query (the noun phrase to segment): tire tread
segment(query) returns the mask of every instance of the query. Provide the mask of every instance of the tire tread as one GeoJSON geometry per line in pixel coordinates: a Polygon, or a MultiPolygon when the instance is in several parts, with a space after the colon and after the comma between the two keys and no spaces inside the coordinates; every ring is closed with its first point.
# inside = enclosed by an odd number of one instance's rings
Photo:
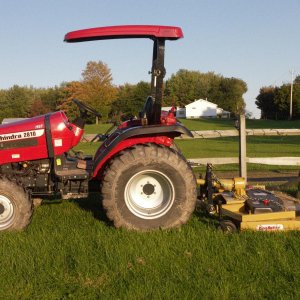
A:
{"type": "Polygon", "coordinates": [[[124,227],[128,229],[143,230],[134,224],[123,218],[115,202],[112,191],[116,190],[118,187],[116,184],[116,178],[121,178],[123,170],[133,165],[138,164],[146,165],[152,162],[158,163],[162,161],[172,166],[176,166],[177,172],[184,174],[185,196],[186,201],[180,205],[180,216],[175,220],[168,221],[163,224],[161,228],[172,228],[180,226],[188,221],[195,208],[196,202],[196,182],[194,174],[191,168],[183,156],[173,149],[161,145],[151,144],[145,144],[141,145],[136,145],[128,149],[123,151],[116,157],[112,158],[105,171],[102,186],[103,206],[107,213],[107,217],[113,222],[115,227],[124,227]]]}

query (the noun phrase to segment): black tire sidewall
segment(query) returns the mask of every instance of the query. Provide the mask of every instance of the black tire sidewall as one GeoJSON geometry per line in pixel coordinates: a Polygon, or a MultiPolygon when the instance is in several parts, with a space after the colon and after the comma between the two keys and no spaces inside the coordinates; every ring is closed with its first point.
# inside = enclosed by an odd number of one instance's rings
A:
{"type": "Polygon", "coordinates": [[[13,206],[13,215],[9,223],[4,227],[0,227],[0,231],[6,230],[21,229],[25,228],[30,222],[32,213],[32,203],[28,195],[23,188],[18,185],[14,182],[5,178],[0,179],[0,194],[7,198],[13,206]]]}
{"type": "Polygon", "coordinates": [[[147,164],[146,166],[141,163],[135,164],[125,170],[122,174],[118,179],[116,183],[115,197],[114,198],[117,209],[122,218],[131,224],[131,226],[141,229],[147,229],[163,227],[167,227],[179,219],[182,213],[182,207],[184,206],[181,199],[186,199],[186,188],[184,179],[173,166],[170,165],[165,162],[161,162],[160,164],[156,163],[147,164]],[[127,206],[124,197],[125,188],[128,182],[133,176],[142,171],[146,171],[148,170],[153,170],[158,171],[162,173],[172,182],[174,189],[175,194],[174,201],[172,205],[168,211],[162,216],[155,219],[147,219],[141,218],[132,213],[127,206]]]}
{"type": "Polygon", "coordinates": [[[229,220],[225,220],[220,222],[220,226],[223,232],[227,234],[229,234],[237,232],[237,226],[234,224],[235,223],[229,220]]]}

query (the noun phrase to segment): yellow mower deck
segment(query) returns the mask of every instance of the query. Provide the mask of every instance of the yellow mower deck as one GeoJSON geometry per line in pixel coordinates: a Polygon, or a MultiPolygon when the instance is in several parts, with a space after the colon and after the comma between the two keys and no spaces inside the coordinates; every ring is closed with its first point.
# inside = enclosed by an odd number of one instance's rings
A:
{"type": "Polygon", "coordinates": [[[300,217],[296,217],[296,212],[294,211],[270,212],[257,214],[245,213],[245,200],[234,200],[221,205],[221,214],[224,218],[228,218],[239,224],[239,229],[241,230],[248,229],[262,231],[292,230],[300,230],[300,217]]]}
{"type": "Polygon", "coordinates": [[[228,232],[233,232],[237,230],[243,230],[247,229],[259,231],[271,231],[294,230],[300,230],[300,200],[280,192],[272,192],[265,190],[264,186],[257,186],[253,188],[246,188],[246,183],[244,179],[239,177],[231,179],[220,179],[215,176],[212,171],[212,167],[209,163],[207,167],[205,179],[198,179],[197,182],[200,187],[200,194],[199,198],[202,205],[210,215],[215,214],[219,216],[220,225],[223,231],[228,232]]]}

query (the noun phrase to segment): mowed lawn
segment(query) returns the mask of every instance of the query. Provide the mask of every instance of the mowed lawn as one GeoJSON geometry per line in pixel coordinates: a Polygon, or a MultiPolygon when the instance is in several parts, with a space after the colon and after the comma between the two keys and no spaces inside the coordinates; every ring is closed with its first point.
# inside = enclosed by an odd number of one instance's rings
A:
{"type": "MultiPolygon", "coordinates": [[[[227,130],[234,129],[235,121],[231,119],[193,119],[195,120],[187,119],[178,119],[181,123],[191,130],[227,130]]],[[[250,129],[284,129],[293,128],[300,129],[300,120],[295,120],[291,121],[285,120],[276,121],[272,120],[258,120],[246,119],[246,127],[250,129]]],[[[92,133],[103,133],[111,127],[111,124],[92,124],[85,126],[85,132],[89,134],[92,133]]]]}
{"type": "MultiPolygon", "coordinates": [[[[217,119],[211,118],[213,119],[196,119],[193,120],[189,119],[180,119],[178,120],[191,130],[218,130],[234,129],[235,121],[231,119],[217,119]]],[[[246,119],[246,127],[249,129],[277,129],[300,128],[300,120],[291,120],[293,121],[283,120],[278,121],[272,120],[262,120],[246,119]]]]}
{"type": "Polygon", "coordinates": [[[196,211],[189,223],[178,229],[145,233],[133,232],[113,228],[107,222],[100,207],[99,196],[95,195],[86,200],[68,201],[62,203],[44,204],[35,210],[32,223],[25,232],[1,233],[1,242],[0,299],[203,299],[296,299],[300,297],[300,273],[298,269],[300,262],[300,232],[273,233],[243,232],[229,236],[224,234],[216,229],[216,222],[196,211]]]}
{"type": "MultiPolygon", "coordinates": [[[[225,138],[201,139],[188,139],[184,140],[178,139],[176,143],[187,158],[216,157],[239,157],[239,142],[238,137],[223,137],[225,138]]],[[[294,157],[300,156],[300,136],[247,136],[247,156],[252,157],[276,157],[285,156],[294,157]]]]}
{"type": "MultiPolygon", "coordinates": [[[[212,157],[231,157],[238,156],[238,137],[224,137],[226,138],[202,139],[191,139],[183,140],[177,139],[176,143],[188,159],[189,158],[212,157]]],[[[247,155],[251,157],[286,156],[300,156],[300,152],[299,148],[300,142],[300,136],[247,136],[247,155]]],[[[234,121],[230,119],[206,119],[192,120],[180,119],[181,123],[191,130],[218,130],[234,129],[234,121]]],[[[256,120],[249,119],[251,120],[246,120],[246,127],[250,129],[267,128],[285,129],[290,128],[300,128],[300,120],[292,121],[256,120]]],[[[95,125],[86,125],[86,133],[105,133],[111,126],[111,124],[103,124],[95,125]]],[[[82,143],[76,148],[88,153],[94,154],[100,143],[82,143]]]]}
{"type": "MultiPolygon", "coordinates": [[[[187,158],[216,157],[238,157],[239,145],[238,137],[223,137],[225,138],[201,139],[176,139],[175,142],[187,158]]],[[[300,156],[300,136],[249,136],[247,139],[247,155],[250,157],[265,157],[288,156],[300,156]]],[[[81,143],[74,149],[80,150],[87,154],[95,154],[96,151],[100,144],[98,141],[93,143],[81,143]]]]}
{"type": "MultiPolygon", "coordinates": [[[[164,231],[159,230],[145,233],[116,229],[108,222],[101,207],[101,196],[93,193],[88,199],[63,201],[59,199],[49,200],[35,210],[31,224],[25,232],[0,232],[1,247],[0,299],[155,299],[298,299],[300,295],[300,232],[271,233],[253,232],[243,232],[232,235],[225,235],[217,229],[217,222],[204,216],[201,212],[195,211],[190,221],[179,229],[164,231]]],[[[237,156],[237,138],[224,138],[209,140],[178,140],[178,144],[187,157],[237,156]]],[[[248,155],[269,156],[299,156],[299,137],[250,137],[248,141],[248,155]]],[[[100,143],[81,143],[77,148],[93,154],[100,143]]],[[[289,188],[288,192],[295,196],[297,185],[289,188]]]]}

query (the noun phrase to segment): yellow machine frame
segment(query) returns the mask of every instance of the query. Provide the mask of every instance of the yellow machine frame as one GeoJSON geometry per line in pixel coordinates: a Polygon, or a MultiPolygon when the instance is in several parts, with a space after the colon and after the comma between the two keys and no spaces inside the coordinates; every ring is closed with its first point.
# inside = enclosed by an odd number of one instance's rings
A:
{"type": "MultiPolygon", "coordinates": [[[[300,216],[296,216],[296,211],[287,209],[279,212],[273,212],[259,213],[255,214],[246,209],[245,205],[248,198],[246,191],[246,183],[244,178],[239,177],[231,179],[218,179],[213,175],[211,165],[207,165],[206,179],[198,179],[197,183],[200,187],[200,199],[206,208],[210,208],[206,210],[211,214],[215,214],[219,215],[220,225],[223,231],[230,232],[236,231],[237,229],[242,230],[251,229],[249,230],[266,231],[299,230],[300,228],[300,216]],[[206,198],[203,200],[203,191],[205,191],[206,198]],[[207,190],[210,188],[212,189],[211,193],[207,190]],[[212,199],[208,199],[210,193],[212,199]]],[[[281,193],[276,195],[276,196],[287,203],[294,205],[300,203],[300,201],[290,196],[281,193]]],[[[262,192],[265,190],[264,186],[257,186],[262,192]]]]}

